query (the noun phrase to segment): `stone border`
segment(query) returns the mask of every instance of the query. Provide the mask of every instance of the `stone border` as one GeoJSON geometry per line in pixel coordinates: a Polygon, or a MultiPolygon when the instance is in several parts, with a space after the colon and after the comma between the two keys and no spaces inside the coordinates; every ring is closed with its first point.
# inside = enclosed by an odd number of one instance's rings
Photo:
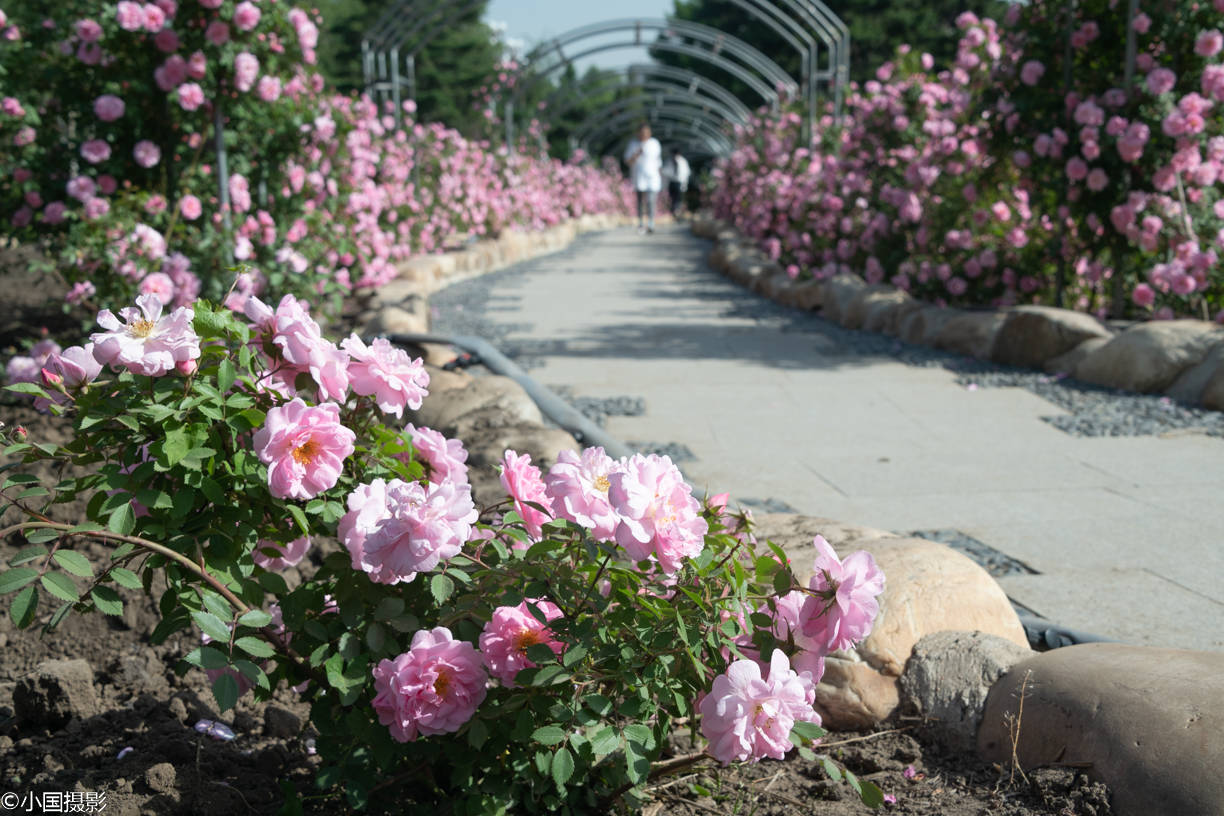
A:
{"type": "Polygon", "coordinates": [[[712,266],[733,280],[781,304],[809,311],[821,310],[821,315],[846,328],[879,332],[914,343],[1008,365],[1041,369],[1098,385],[1145,393],[1162,392],[1182,402],[1224,412],[1224,326],[1192,319],[1141,322],[1118,330],[1082,312],[1045,306],[1021,306],[992,310],[970,310],[929,305],[890,285],[870,285],[857,275],[840,275],[824,280],[795,280],[733,226],[708,216],[698,216],[692,223],[693,234],[716,241],[708,259],[712,266]]]}

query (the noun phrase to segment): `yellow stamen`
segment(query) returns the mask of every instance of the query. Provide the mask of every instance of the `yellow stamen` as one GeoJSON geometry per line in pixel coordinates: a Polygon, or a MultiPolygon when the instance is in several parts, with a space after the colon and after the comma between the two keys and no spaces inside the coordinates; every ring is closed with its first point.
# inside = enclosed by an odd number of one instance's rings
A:
{"type": "Polygon", "coordinates": [[[607,493],[610,488],[610,482],[607,476],[601,475],[594,480],[593,485],[595,488],[601,492],[607,493]]]}
{"type": "Polygon", "coordinates": [[[301,465],[309,465],[319,453],[318,447],[314,442],[313,438],[309,438],[306,442],[292,451],[293,458],[301,465]]]}
{"type": "Polygon", "coordinates": [[[451,679],[448,673],[443,670],[440,670],[434,684],[434,690],[437,695],[441,697],[445,697],[449,688],[451,683],[451,679]]]}
{"type": "Polygon", "coordinates": [[[139,319],[128,325],[128,333],[134,337],[143,338],[149,337],[155,328],[155,324],[149,320],[143,319],[139,319]]]}
{"type": "Polygon", "coordinates": [[[516,634],[513,639],[513,642],[515,650],[524,653],[529,646],[539,644],[544,642],[543,632],[541,630],[525,629],[516,634]]]}

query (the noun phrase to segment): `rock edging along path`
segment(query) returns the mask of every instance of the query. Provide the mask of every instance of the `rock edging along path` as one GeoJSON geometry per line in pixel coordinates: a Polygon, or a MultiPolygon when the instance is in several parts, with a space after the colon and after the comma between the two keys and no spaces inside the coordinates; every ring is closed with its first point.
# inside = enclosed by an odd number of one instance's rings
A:
{"type": "Polygon", "coordinates": [[[691,227],[696,235],[717,241],[709,259],[713,267],[739,283],[781,304],[808,310],[820,309],[824,317],[847,328],[880,332],[917,345],[925,345],[1007,365],[1036,368],[1102,386],[1146,393],[1164,393],[1180,401],[1224,412],[1224,327],[1201,320],[1150,321],[1115,330],[1085,313],[1045,306],[1019,306],[1006,309],[981,311],[934,306],[915,299],[891,285],[872,285],[855,275],[840,275],[824,280],[795,280],[729,224],[711,218],[697,218],[691,227]]]}

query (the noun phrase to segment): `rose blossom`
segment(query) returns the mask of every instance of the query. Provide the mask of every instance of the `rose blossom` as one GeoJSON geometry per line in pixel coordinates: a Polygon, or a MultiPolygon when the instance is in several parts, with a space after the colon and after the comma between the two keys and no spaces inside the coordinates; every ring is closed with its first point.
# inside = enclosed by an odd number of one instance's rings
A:
{"type": "Polygon", "coordinates": [[[161,376],[170,371],[179,362],[198,359],[200,355],[199,339],[192,327],[193,309],[180,307],[168,315],[162,316],[163,305],[156,296],[143,294],[136,298],[137,308],[126,307],[119,312],[126,324],[121,324],[109,309],[100,310],[97,317],[98,324],[107,331],[92,334],[90,338],[94,345],[94,357],[101,365],[121,365],[134,373],[149,376],[161,376]]]}
{"type": "Polygon", "coordinates": [[[267,570],[274,571],[280,571],[297,565],[303,558],[309,549],[312,540],[307,536],[303,536],[286,543],[281,543],[264,540],[260,540],[252,554],[255,564],[267,570]]]}
{"type": "Polygon", "coordinates": [[[159,7],[152,3],[146,3],[143,8],[145,17],[144,22],[144,29],[151,33],[157,33],[162,29],[166,21],[166,16],[164,11],[159,7]]]}
{"type": "Polygon", "coordinates": [[[551,502],[546,493],[546,489],[539,469],[531,464],[531,457],[525,454],[521,456],[512,450],[506,450],[503,458],[500,476],[501,485],[514,500],[515,510],[523,520],[525,528],[532,539],[539,540],[542,535],[542,525],[551,519],[551,502]],[[528,506],[528,502],[541,505],[545,511],[528,506]]]}
{"type": "Polygon", "coordinates": [[[678,568],[683,557],[695,557],[702,552],[708,525],[701,517],[699,503],[691,495],[691,489],[668,456],[643,456],[639,454],[632,457],[610,476],[609,501],[620,518],[616,530],[616,539],[634,561],[641,561],[652,555],[656,556],[664,572],[672,575],[678,568]]]}
{"type": "Polygon", "coordinates": [[[373,671],[376,695],[372,704],[381,724],[388,727],[394,739],[400,742],[414,741],[418,735],[434,735],[454,732],[470,719],[486,695],[487,674],[474,647],[468,641],[456,641],[448,628],[438,627],[432,630],[420,630],[414,634],[409,651],[391,660],[383,659],[373,671]]]}
{"type": "Polygon", "coordinates": [[[872,556],[865,551],[855,551],[842,562],[823,536],[816,536],[813,543],[817,553],[809,583],[810,592],[801,611],[801,632],[832,652],[846,648],[869,635],[879,608],[877,597],[884,589],[884,575],[877,567],[872,556]]]}
{"type": "Polygon", "coordinates": [[[614,538],[618,518],[609,501],[608,494],[611,485],[609,477],[617,467],[615,461],[607,455],[602,447],[585,448],[580,455],[572,450],[560,451],[556,462],[545,477],[546,493],[557,516],[576,523],[590,530],[597,541],[610,541],[614,538]]]}
{"type": "Polygon", "coordinates": [[[375,583],[394,584],[413,581],[418,573],[431,571],[442,561],[457,555],[470,537],[478,514],[472,501],[470,487],[447,481],[438,484],[376,479],[367,485],[361,485],[350,494],[347,500],[349,511],[339,522],[338,534],[350,553],[354,569],[365,571],[375,583]]]}
{"type": "Polygon", "coordinates": [[[281,361],[273,369],[266,384],[281,387],[287,392],[295,393],[295,380],[298,373],[309,373],[316,383],[319,397],[324,400],[343,400],[349,387],[347,368],[349,361],[348,354],[323,338],[320,328],[307,311],[304,303],[291,295],[285,295],[274,312],[256,298],[251,298],[248,316],[259,314],[261,319],[256,321],[260,328],[271,334],[271,345],[280,352],[281,361]]]}
{"type": "Polygon", "coordinates": [[[133,153],[136,163],[142,167],[147,168],[151,168],[158,164],[161,158],[161,153],[160,149],[156,144],[149,140],[141,140],[134,146],[133,153]]]}
{"type": "Polygon", "coordinates": [[[279,78],[266,75],[259,79],[257,86],[257,94],[260,99],[265,102],[274,102],[281,96],[281,82],[279,78]]]}
{"type": "Polygon", "coordinates": [[[111,149],[108,143],[100,139],[94,139],[84,142],[80,149],[81,156],[88,162],[92,164],[97,164],[108,159],[111,154],[111,149]]]}
{"type": "Polygon", "coordinates": [[[234,68],[234,81],[236,89],[243,92],[251,91],[259,72],[260,66],[257,56],[245,51],[240,53],[235,57],[234,68]]]}
{"type": "MultiPolygon", "coordinates": [[[[61,351],[57,349],[48,354],[41,365],[44,370],[49,370],[57,376],[65,391],[75,392],[96,379],[101,372],[102,366],[93,355],[93,343],[88,343],[83,346],[74,346],[61,351]]],[[[34,400],[35,409],[45,412],[51,403],[62,404],[68,400],[65,395],[56,390],[49,392],[50,399],[38,397],[34,400]]]]}
{"type": "Polygon", "coordinates": [[[68,195],[83,202],[93,197],[96,187],[96,183],[90,177],[84,176],[78,176],[69,180],[66,186],[68,195]]]}
{"type": "Polygon", "coordinates": [[[229,27],[226,23],[219,21],[212,21],[205,30],[205,37],[210,44],[217,46],[222,45],[228,41],[230,37],[229,27]]]}
{"type": "Polygon", "coordinates": [[[564,644],[551,637],[549,627],[534,616],[528,606],[529,601],[550,621],[562,617],[562,611],[552,602],[542,599],[527,599],[514,606],[501,606],[496,608],[479,638],[479,648],[490,673],[508,687],[515,687],[514,679],[520,670],[538,666],[525,655],[529,646],[545,643],[558,657],[564,652],[564,644]]]}
{"type": "Polygon", "coordinates": [[[414,446],[426,465],[429,481],[436,483],[449,480],[457,484],[468,484],[466,461],[469,455],[460,440],[446,438],[440,432],[426,427],[417,428],[410,422],[404,429],[410,434],[414,446]]]}
{"type": "Polygon", "coordinates": [[[428,394],[429,377],[420,358],[413,360],[405,350],[393,346],[386,338],[375,338],[368,347],[354,332],[340,345],[350,356],[347,370],[350,386],[355,393],[364,396],[372,396],[382,412],[401,418],[404,407],[417,411],[428,394]]]}
{"type": "Polygon", "coordinates": [[[174,298],[174,285],[172,279],[164,273],[158,272],[147,275],[140,283],[140,293],[154,296],[165,306],[169,306],[174,298]]]}
{"type": "Polygon", "coordinates": [[[89,43],[97,42],[102,37],[102,30],[101,25],[92,19],[86,18],[76,22],[74,27],[76,35],[82,42],[89,43]]]}
{"type": "Polygon", "coordinates": [[[235,9],[233,19],[235,26],[242,31],[249,31],[255,28],[258,24],[261,17],[261,13],[258,7],[248,0],[244,0],[244,2],[239,3],[235,9]]]}
{"type": "Polygon", "coordinates": [[[203,90],[199,84],[193,82],[180,85],[177,90],[179,102],[182,109],[186,111],[196,111],[204,102],[204,95],[203,90]]]}
{"type": "Polygon", "coordinates": [[[116,120],[123,116],[125,109],[125,102],[120,98],[111,94],[105,94],[98,97],[95,101],[93,107],[95,114],[100,120],[108,122],[116,120]]]}
{"type": "Polygon", "coordinates": [[[202,206],[199,198],[189,194],[182,197],[179,201],[179,209],[183,216],[187,220],[194,220],[200,217],[202,213],[202,206]]]}
{"type": "Polygon", "coordinates": [[[1109,180],[1108,176],[1104,170],[1100,168],[1094,168],[1089,174],[1087,178],[1087,185],[1089,189],[1095,192],[1103,190],[1107,185],[1109,180]]]}
{"type": "Polygon", "coordinates": [[[1219,53],[1224,47],[1224,34],[1217,30],[1208,30],[1200,33],[1196,39],[1194,49],[1196,54],[1205,57],[1212,57],[1219,53]]]}
{"type": "Polygon", "coordinates": [[[130,0],[122,0],[116,6],[116,18],[120,27],[127,31],[137,31],[145,27],[145,9],[139,4],[130,0]]]}
{"type": "Polygon", "coordinates": [[[1176,75],[1168,68],[1160,67],[1152,70],[1146,77],[1146,85],[1149,91],[1154,95],[1161,95],[1171,90],[1174,86],[1176,82],[1176,75]]]}
{"type": "Polygon", "coordinates": [[[1040,61],[1034,60],[1029,60],[1021,67],[1021,80],[1025,85],[1034,86],[1038,83],[1045,72],[1045,67],[1040,61]]]}
{"type": "Polygon", "coordinates": [[[1136,305],[1145,308],[1149,308],[1155,303],[1155,291],[1146,283],[1140,283],[1134,289],[1132,293],[1132,299],[1136,305]]]}
{"type": "Polygon", "coordinates": [[[771,657],[767,677],[763,677],[760,665],[753,660],[743,659],[733,662],[724,673],[715,678],[710,692],[700,703],[702,733],[710,743],[707,750],[724,765],[734,761],[758,761],[766,756],[781,760],[794,746],[789,739],[790,732],[797,721],[820,723],[820,718],[808,701],[804,684],[792,669],[786,656],[781,650],[775,650],[771,657]]]}
{"type": "Polygon", "coordinates": [[[309,408],[299,397],[286,404],[269,410],[263,426],[256,432],[253,442],[260,460],[268,466],[268,481],[271,494],[276,498],[310,499],[335,485],[343,467],[343,460],[353,454],[356,434],[341,424],[339,406],[332,402],[309,408]]]}

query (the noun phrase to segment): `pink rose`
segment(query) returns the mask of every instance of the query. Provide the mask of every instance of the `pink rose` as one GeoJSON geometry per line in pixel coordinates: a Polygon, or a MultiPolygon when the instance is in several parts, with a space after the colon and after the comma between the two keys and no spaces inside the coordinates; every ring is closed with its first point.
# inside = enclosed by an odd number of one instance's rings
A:
{"type": "Polygon", "coordinates": [[[1079,181],[1084,179],[1088,174],[1088,167],[1086,163],[1078,157],[1074,157],[1067,162],[1066,169],[1067,176],[1073,181],[1079,181]]]}
{"type": "Polygon", "coordinates": [[[1144,308],[1149,308],[1155,303],[1155,291],[1146,283],[1139,283],[1132,292],[1132,299],[1135,304],[1144,308]]]}
{"type": "Polygon", "coordinates": [[[503,459],[500,480],[503,487],[514,500],[515,510],[523,520],[525,528],[532,539],[539,540],[542,536],[542,525],[551,519],[551,502],[546,493],[546,489],[539,469],[531,464],[531,457],[527,455],[520,455],[511,450],[506,450],[503,459]],[[528,502],[541,505],[546,511],[538,510],[528,505],[528,502]]]}
{"type": "Polygon", "coordinates": [[[809,583],[810,591],[801,612],[801,632],[830,651],[845,649],[866,637],[870,632],[879,608],[877,598],[884,590],[884,575],[877,567],[872,556],[864,551],[855,551],[842,562],[823,536],[816,536],[813,543],[817,553],[809,583]]]}
{"type": "Polygon", "coordinates": [[[1196,54],[1205,57],[1212,57],[1219,53],[1224,47],[1224,34],[1217,30],[1208,30],[1200,33],[1196,39],[1194,49],[1196,54]]]}
{"type": "MultiPolygon", "coordinates": [[[[74,346],[60,351],[58,347],[48,353],[43,361],[39,364],[39,355],[35,354],[34,362],[53,373],[66,391],[72,393],[79,391],[97,378],[101,372],[102,367],[93,354],[93,343],[88,343],[83,346],[74,346]]],[[[51,403],[62,404],[69,398],[58,391],[50,391],[50,399],[39,397],[34,400],[36,410],[46,411],[51,403]]],[[[32,352],[38,349],[36,345],[32,352]]],[[[10,377],[10,381],[17,381],[10,377]]]]}
{"type": "Polygon", "coordinates": [[[252,54],[248,52],[241,52],[235,57],[234,68],[234,80],[236,89],[243,92],[251,91],[259,72],[260,65],[258,59],[252,54]]]}
{"type": "Polygon", "coordinates": [[[260,540],[252,554],[255,564],[267,570],[274,571],[281,571],[297,565],[304,557],[311,545],[311,539],[307,536],[303,536],[286,543],[282,543],[260,540]]]}
{"type": "Polygon", "coordinates": [[[204,95],[202,87],[196,83],[184,83],[178,87],[177,91],[181,108],[186,111],[196,111],[204,102],[204,95]]]}
{"type": "Polygon", "coordinates": [[[179,201],[179,209],[185,220],[194,220],[200,217],[202,213],[202,205],[200,199],[193,195],[188,194],[182,197],[179,201]]]}
{"type": "Polygon", "coordinates": [[[207,74],[207,61],[205,55],[200,51],[196,51],[191,54],[187,61],[187,72],[188,76],[194,79],[203,79],[207,74]]]}
{"type": "Polygon", "coordinates": [[[141,140],[134,146],[133,153],[136,163],[142,167],[147,168],[151,168],[159,163],[161,156],[160,148],[154,143],[148,140],[141,140]]]}
{"type": "MultiPolygon", "coordinates": [[[[299,373],[309,373],[316,383],[320,400],[344,399],[349,386],[347,370],[349,359],[348,354],[322,337],[321,329],[307,311],[303,302],[290,295],[285,295],[276,309],[272,321],[261,328],[270,333],[272,346],[279,351],[281,359],[266,384],[280,386],[287,392],[293,392],[295,379],[299,373]]],[[[267,311],[266,306],[254,300],[267,311]]]]}
{"type": "Polygon", "coordinates": [[[117,120],[124,115],[125,109],[125,105],[124,101],[115,95],[105,94],[97,98],[94,103],[93,108],[95,114],[100,120],[108,122],[117,120]]]}
{"type": "Polygon", "coordinates": [[[280,98],[281,92],[281,82],[279,78],[266,75],[259,79],[257,86],[257,94],[261,101],[268,102],[273,102],[280,98]]]}
{"type": "Polygon", "coordinates": [[[86,142],[81,146],[80,151],[81,156],[87,161],[92,164],[97,164],[108,159],[111,154],[111,149],[108,143],[100,139],[94,139],[86,142]]]}
{"type": "Polygon", "coordinates": [[[76,22],[74,27],[76,35],[83,43],[91,43],[96,42],[101,39],[102,33],[102,26],[93,19],[86,18],[76,22]]]}
{"type": "Polygon", "coordinates": [[[220,7],[225,0],[198,0],[199,5],[204,8],[211,9],[216,9],[220,7]]]}
{"type": "Polygon", "coordinates": [[[654,554],[665,573],[671,574],[677,571],[683,558],[698,556],[704,548],[704,537],[708,531],[708,524],[701,518],[699,504],[691,495],[691,489],[669,457],[635,455],[610,476],[609,501],[619,517],[615,538],[634,561],[642,561],[654,554]]]}
{"type": "Polygon", "coordinates": [[[126,307],[119,312],[126,324],[121,324],[109,309],[100,310],[97,317],[98,324],[108,331],[91,334],[95,358],[101,365],[120,365],[137,374],[148,376],[161,376],[172,370],[179,361],[199,359],[200,353],[199,339],[192,326],[194,311],[188,308],[178,308],[168,315],[162,316],[163,304],[156,296],[140,295],[136,300],[138,308],[126,307]]]}
{"type": "Polygon", "coordinates": [[[1098,192],[1104,189],[1108,184],[1108,176],[1104,170],[1100,168],[1094,168],[1089,174],[1087,178],[1087,186],[1091,191],[1098,192]]]}
{"type": "MultiPolygon", "coordinates": [[[[168,306],[174,301],[174,284],[169,276],[160,272],[148,274],[140,283],[139,287],[140,293],[155,296],[163,306],[168,306]]],[[[193,360],[185,361],[194,364],[193,360]]]]}
{"type": "MultiPolygon", "coordinates": [[[[519,671],[538,666],[525,655],[529,646],[540,644],[547,645],[558,657],[564,652],[564,644],[552,637],[548,626],[540,621],[529,611],[527,599],[514,606],[501,606],[496,608],[479,638],[479,648],[491,675],[499,679],[509,688],[515,687],[515,678],[519,671]]],[[[541,599],[530,599],[530,603],[538,609],[548,621],[562,617],[562,611],[552,602],[541,599]]]]}
{"type": "Polygon", "coordinates": [[[1029,60],[1022,66],[1020,76],[1023,83],[1030,86],[1034,86],[1038,83],[1045,72],[1045,67],[1040,61],[1034,60],[1029,60]]]}
{"type": "Polygon", "coordinates": [[[1167,68],[1160,67],[1152,70],[1146,77],[1146,85],[1149,91],[1154,95],[1161,95],[1171,90],[1174,86],[1176,82],[1176,76],[1173,71],[1167,68]]]}
{"type": "Polygon", "coordinates": [[[176,54],[171,56],[160,66],[154,72],[155,81],[159,88],[166,92],[172,91],[186,80],[188,71],[186,61],[180,56],[176,54]]]}
{"type": "Polygon", "coordinates": [[[373,671],[376,695],[372,704],[381,724],[388,727],[394,739],[400,742],[414,741],[418,735],[433,735],[455,732],[470,719],[487,694],[486,685],[488,677],[478,654],[471,643],[456,640],[446,627],[438,627],[432,630],[420,630],[414,634],[409,652],[400,655],[393,660],[382,660],[373,671]]]}
{"type": "Polygon", "coordinates": [[[458,484],[468,484],[468,469],[465,463],[469,456],[461,441],[444,437],[440,432],[426,427],[417,428],[410,422],[405,428],[411,437],[414,446],[426,466],[428,481],[439,483],[448,480],[458,484]]]}
{"type": "Polygon", "coordinates": [[[354,569],[366,572],[372,582],[390,584],[413,581],[418,573],[432,571],[440,562],[456,556],[471,536],[478,514],[472,501],[470,487],[447,481],[438,484],[376,479],[369,484],[359,486],[347,497],[349,512],[340,521],[337,533],[349,551],[354,569]]]}
{"type": "Polygon", "coordinates": [[[1138,34],[1146,34],[1150,29],[1152,22],[1151,18],[1143,12],[1139,12],[1135,16],[1132,22],[1132,27],[1138,34]]]}
{"type": "Polygon", "coordinates": [[[820,719],[808,699],[804,684],[781,650],[775,650],[771,657],[767,677],[762,677],[761,666],[753,660],[743,659],[734,661],[724,673],[715,678],[710,692],[700,703],[702,733],[710,743],[707,749],[713,757],[725,764],[735,761],[758,761],[765,757],[781,759],[794,747],[789,738],[791,728],[799,721],[819,723],[820,719]]]}
{"type": "Polygon", "coordinates": [[[590,530],[597,541],[612,541],[619,519],[609,500],[610,476],[616,468],[616,462],[604,452],[603,447],[585,448],[580,455],[572,450],[560,451],[556,462],[545,477],[546,494],[557,517],[572,521],[590,530]]]}
{"type": "Polygon", "coordinates": [[[143,6],[144,20],[144,28],[151,33],[157,33],[161,31],[165,24],[166,20],[165,12],[158,6],[152,3],[148,3],[143,6]]]}
{"type": "Polygon", "coordinates": [[[233,20],[235,26],[242,31],[249,31],[255,28],[258,24],[261,17],[261,13],[258,7],[248,0],[244,0],[244,2],[239,3],[235,9],[233,20]]]}
{"type": "Polygon", "coordinates": [[[130,0],[122,0],[116,6],[116,18],[120,27],[127,31],[138,31],[145,27],[145,10],[141,5],[130,0]]]}
{"type": "Polygon", "coordinates": [[[412,360],[405,350],[393,346],[386,338],[375,338],[369,347],[354,333],[340,345],[350,356],[347,370],[350,387],[356,394],[372,397],[382,412],[401,418],[404,407],[417,411],[428,394],[429,376],[421,359],[412,360]]]}
{"type": "Polygon", "coordinates": [[[226,23],[219,21],[212,21],[205,30],[205,36],[209,43],[216,46],[220,46],[228,41],[230,37],[229,27],[226,23]]]}
{"type": "Polygon", "coordinates": [[[332,402],[309,408],[299,397],[286,404],[270,409],[265,419],[265,423],[254,436],[254,446],[261,461],[268,465],[268,481],[271,494],[277,498],[310,499],[335,485],[343,467],[343,461],[353,453],[356,436],[354,432],[340,424],[339,406],[332,402]]]}

